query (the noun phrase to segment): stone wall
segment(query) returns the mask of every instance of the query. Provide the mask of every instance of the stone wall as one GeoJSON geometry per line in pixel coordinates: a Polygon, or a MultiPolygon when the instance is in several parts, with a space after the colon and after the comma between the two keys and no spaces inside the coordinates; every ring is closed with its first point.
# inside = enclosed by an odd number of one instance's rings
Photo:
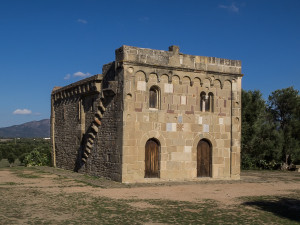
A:
{"type": "Polygon", "coordinates": [[[212,177],[224,179],[228,178],[239,179],[240,159],[240,85],[241,76],[240,71],[240,61],[229,60],[230,65],[220,64],[228,61],[214,58],[215,67],[209,66],[211,57],[204,57],[203,61],[207,62],[206,67],[194,63],[198,56],[190,56],[175,52],[168,52],[124,46],[116,51],[117,59],[121,60],[124,70],[124,112],[123,117],[124,121],[123,146],[123,182],[150,182],[160,180],[186,180],[197,179],[197,146],[200,140],[205,139],[212,144],[212,177]],[[160,142],[160,175],[158,179],[145,178],[145,144],[150,138],[154,138],[160,142]],[[214,97],[214,112],[200,112],[200,92],[212,93],[214,97]],[[149,107],[149,91],[152,86],[160,88],[160,109],[153,109],[149,107]],[[224,73],[224,71],[231,71],[231,73],[224,73]],[[183,55],[183,61],[181,61],[181,55],[183,55]]]}
{"type": "MultiPolygon", "coordinates": [[[[122,112],[122,103],[123,105],[122,97],[122,82],[119,82],[119,79],[122,79],[122,71],[118,71],[118,74],[115,73],[115,65],[114,63],[107,65],[103,69],[104,78],[103,79],[105,83],[103,85],[104,88],[110,88],[109,82],[113,81],[117,81],[117,86],[118,84],[116,95],[112,97],[106,96],[99,96],[97,100],[97,106],[103,97],[104,98],[103,103],[107,109],[103,114],[103,116],[97,137],[95,140],[92,152],[80,171],[93,175],[98,176],[103,176],[110,179],[117,181],[122,181],[122,133],[123,129],[122,112]]],[[[91,116],[91,121],[87,124],[91,123],[95,113],[91,116]]]]}
{"type": "Polygon", "coordinates": [[[79,96],[74,96],[62,99],[59,99],[54,102],[55,118],[55,128],[54,132],[55,140],[56,165],[61,168],[70,170],[74,170],[76,163],[77,158],[81,143],[81,131],[80,116],[78,113],[79,104],[80,100],[79,96]]]}
{"type": "Polygon", "coordinates": [[[209,141],[211,148],[211,177],[218,179],[238,179],[240,174],[241,103],[241,62],[237,60],[222,59],[213,57],[193,56],[180,53],[178,46],[171,46],[168,51],[145,49],[127,46],[123,46],[116,50],[116,61],[103,66],[103,75],[97,75],[72,84],[62,88],[55,88],[52,93],[52,113],[51,117],[52,125],[52,136],[54,165],[65,169],[74,170],[127,183],[136,182],[154,182],[164,180],[192,180],[197,179],[197,145],[202,140],[209,141]],[[147,141],[152,138],[158,141],[160,145],[159,154],[159,178],[145,178],[145,146],[147,141]],[[85,161],[81,160],[86,147],[91,125],[95,124],[95,120],[99,127],[93,139],[91,152],[85,161]],[[159,94],[157,107],[151,108],[149,104],[150,88],[155,89],[159,94]],[[106,109],[100,121],[94,116],[98,114],[101,103],[106,109]],[[205,98],[211,96],[213,107],[205,110],[205,98]]]}
{"type": "MultiPolygon", "coordinates": [[[[56,89],[52,94],[53,109],[54,133],[55,156],[56,166],[64,169],[73,170],[97,176],[103,176],[117,181],[121,181],[122,173],[122,169],[121,165],[122,161],[122,151],[121,147],[122,141],[122,114],[121,108],[122,102],[122,88],[118,88],[119,92],[117,92],[114,98],[109,97],[105,98],[102,92],[102,88],[99,84],[99,82],[94,85],[95,88],[87,88],[93,86],[91,77],[61,89],[56,89]],[[106,110],[101,121],[101,125],[94,141],[91,153],[85,163],[82,161],[83,147],[86,143],[87,139],[87,134],[93,122],[101,101],[105,104],[106,110]]],[[[118,79],[120,76],[116,77],[111,75],[105,80],[118,79]]],[[[110,74],[114,72],[114,65],[110,71],[110,74]]],[[[99,75],[94,79],[102,80],[99,75]]]]}

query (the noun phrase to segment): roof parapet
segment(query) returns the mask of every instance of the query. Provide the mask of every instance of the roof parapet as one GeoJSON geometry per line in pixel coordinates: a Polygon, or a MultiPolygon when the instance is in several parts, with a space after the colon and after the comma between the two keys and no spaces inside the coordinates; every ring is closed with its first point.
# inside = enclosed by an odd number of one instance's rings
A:
{"type": "Polygon", "coordinates": [[[123,46],[116,50],[116,62],[126,62],[132,64],[140,64],[152,66],[165,67],[171,67],[181,69],[185,69],[196,70],[229,74],[237,75],[241,75],[241,60],[233,60],[213,57],[199,56],[183,54],[179,52],[179,47],[175,45],[169,46],[169,51],[157,50],[142,48],[135,47],[123,45],[123,46]]]}

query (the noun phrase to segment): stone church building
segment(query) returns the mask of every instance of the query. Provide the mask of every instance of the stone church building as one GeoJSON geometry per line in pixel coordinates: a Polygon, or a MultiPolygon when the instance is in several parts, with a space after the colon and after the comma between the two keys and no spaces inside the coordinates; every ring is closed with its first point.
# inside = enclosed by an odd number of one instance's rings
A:
{"type": "Polygon", "coordinates": [[[102,73],[87,78],[64,87],[54,87],[51,96],[51,135],[53,152],[53,164],[57,167],[97,176],[101,176],[124,183],[190,180],[207,179],[239,179],[240,175],[241,104],[241,61],[210,57],[197,56],[180,53],[178,46],[171,46],[168,51],[148,49],[127,46],[123,46],[115,51],[115,61],[103,66],[102,73]]]}

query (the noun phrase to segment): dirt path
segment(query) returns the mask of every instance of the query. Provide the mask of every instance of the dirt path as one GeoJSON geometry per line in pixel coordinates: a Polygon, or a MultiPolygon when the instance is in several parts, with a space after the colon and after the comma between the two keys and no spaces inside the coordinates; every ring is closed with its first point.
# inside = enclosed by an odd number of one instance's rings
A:
{"type": "Polygon", "coordinates": [[[89,177],[79,174],[52,168],[40,168],[38,169],[22,170],[22,174],[18,171],[4,170],[0,170],[0,184],[16,184],[13,188],[24,189],[32,189],[34,188],[47,193],[83,193],[90,196],[99,197],[103,196],[115,199],[159,199],[195,202],[210,199],[216,200],[223,204],[239,203],[237,198],[246,196],[279,195],[288,194],[296,190],[300,190],[300,173],[294,172],[261,172],[249,171],[242,174],[241,180],[237,181],[213,181],[181,182],[153,184],[131,185],[124,185],[109,181],[103,184],[103,180],[89,177]],[[91,183],[88,181],[94,181],[93,187],[84,183],[91,183]],[[101,185],[96,184],[102,181],[101,185]]]}

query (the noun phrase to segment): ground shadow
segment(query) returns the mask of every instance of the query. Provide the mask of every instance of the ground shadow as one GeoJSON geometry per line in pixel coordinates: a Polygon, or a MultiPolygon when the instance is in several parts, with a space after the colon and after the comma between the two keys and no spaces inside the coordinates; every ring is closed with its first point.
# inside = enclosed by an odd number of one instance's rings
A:
{"type": "Polygon", "coordinates": [[[270,212],[279,217],[289,219],[295,221],[300,222],[300,200],[291,198],[290,198],[283,197],[274,199],[266,200],[261,200],[249,201],[242,204],[248,206],[253,206],[262,210],[270,212]]]}

